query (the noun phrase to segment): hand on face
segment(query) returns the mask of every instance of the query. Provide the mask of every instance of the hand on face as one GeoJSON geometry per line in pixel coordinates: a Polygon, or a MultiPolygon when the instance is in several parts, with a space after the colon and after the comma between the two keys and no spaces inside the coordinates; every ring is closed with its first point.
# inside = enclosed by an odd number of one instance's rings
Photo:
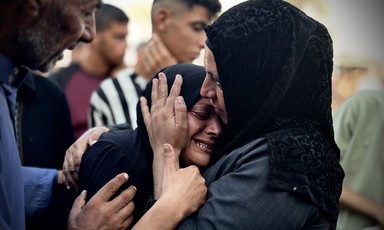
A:
{"type": "Polygon", "coordinates": [[[141,59],[137,63],[135,67],[135,71],[137,75],[143,76],[148,79],[150,79],[158,72],[162,69],[168,66],[172,65],[177,64],[177,60],[172,55],[161,40],[155,33],[144,49],[144,53],[141,59]]]}
{"type": "Polygon", "coordinates": [[[128,181],[128,175],[125,173],[121,173],[114,178],[105,185],[85,204],[86,192],[85,190],[76,198],[69,216],[68,223],[68,229],[74,230],[75,229],[127,229],[132,222],[133,218],[132,214],[134,210],[134,204],[132,200],[136,193],[136,188],[132,185],[117,196],[117,197],[110,201],[110,199],[121,186],[128,181]]]}
{"type": "Polygon", "coordinates": [[[92,146],[99,138],[102,133],[109,131],[108,127],[95,127],[90,129],[83,134],[75,143],[70,146],[66,153],[63,165],[63,181],[67,188],[72,188],[77,189],[78,174],[82,156],[88,146],[92,146]]]}
{"type": "Polygon", "coordinates": [[[182,97],[179,96],[182,83],[182,77],[177,75],[168,97],[168,90],[166,77],[163,73],[159,73],[159,79],[153,79],[152,93],[151,96],[152,103],[150,111],[149,110],[146,99],[142,97],[140,100],[141,102],[141,108],[151,144],[154,154],[158,153],[162,155],[163,149],[163,145],[167,143],[171,144],[177,153],[180,153],[182,149],[184,149],[187,142],[188,134],[187,109],[182,97]]]}

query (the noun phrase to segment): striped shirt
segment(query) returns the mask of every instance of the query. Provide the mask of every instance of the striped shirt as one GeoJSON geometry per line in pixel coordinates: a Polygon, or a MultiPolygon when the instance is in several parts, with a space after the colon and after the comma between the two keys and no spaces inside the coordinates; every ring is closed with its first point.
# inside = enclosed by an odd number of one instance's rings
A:
{"type": "Polygon", "coordinates": [[[88,122],[89,127],[113,125],[123,124],[128,123],[134,130],[137,126],[136,121],[136,106],[140,96],[145,88],[148,81],[144,77],[136,76],[133,68],[128,68],[116,74],[118,75],[114,78],[109,78],[103,81],[98,89],[92,93],[90,101],[90,108],[88,122]]]}

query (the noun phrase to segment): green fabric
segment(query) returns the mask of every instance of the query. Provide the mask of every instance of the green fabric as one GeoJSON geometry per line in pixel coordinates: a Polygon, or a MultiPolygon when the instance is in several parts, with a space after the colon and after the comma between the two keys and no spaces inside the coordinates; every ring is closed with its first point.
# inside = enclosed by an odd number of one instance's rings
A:
{"type": "MultiPolygon", "coordinates": [[[[365,91],[359,92],[350,97],[336,112],[334,116],[334,120],[335,138],[341,152],[341,164],[345,172],[344,184],[352,190],[377,201],[384,204],[384,90],[378,91],[365,91]]],[[[364,227],[375,225],[374,221],[368,218],[341,207],[339,217],[337,230],[359,230],[364,227]]]]}

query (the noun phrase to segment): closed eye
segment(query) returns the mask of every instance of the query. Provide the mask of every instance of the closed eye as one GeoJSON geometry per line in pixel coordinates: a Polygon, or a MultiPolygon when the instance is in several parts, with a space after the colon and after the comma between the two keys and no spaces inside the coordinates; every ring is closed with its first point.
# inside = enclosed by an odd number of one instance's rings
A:
{"type": "Polygon", "coordinates": [[[195,116],[199,119],[201,120],[205,120],[209,119],[210,115],[209,113],[205,113],[197,112],[192,111],[192,112],[194,115],[195,116]]]}

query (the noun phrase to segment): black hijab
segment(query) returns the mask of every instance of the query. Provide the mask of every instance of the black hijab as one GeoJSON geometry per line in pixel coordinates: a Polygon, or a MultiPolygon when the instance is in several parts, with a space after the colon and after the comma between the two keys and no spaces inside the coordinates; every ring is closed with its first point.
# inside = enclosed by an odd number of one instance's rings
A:
{"type": "Polygon", "coordinates": [[[338,201],[342,184],[343,172],[339,164],[339,150],[334,140],[331,113],[331,77],[333,65],[332,59],[333,55],[332,41],[325,27],[288,3],[280,0],[250,0],[239,4],[225,12],[211,25],[206,28],[208,38],[206,43],[214,55],[223,91],[228,118],[228,125],[223,134],[225,146],[224,152],[228,152],[256,138],[266,137],[271,152],[270,159],[271,169],[269,182],[271,186],[282,189],[300,184],[296,191],[312,201],[335,222],[338,214],[338,201]],[[301,176],[291,177],[292,172],[301,176]]]}

